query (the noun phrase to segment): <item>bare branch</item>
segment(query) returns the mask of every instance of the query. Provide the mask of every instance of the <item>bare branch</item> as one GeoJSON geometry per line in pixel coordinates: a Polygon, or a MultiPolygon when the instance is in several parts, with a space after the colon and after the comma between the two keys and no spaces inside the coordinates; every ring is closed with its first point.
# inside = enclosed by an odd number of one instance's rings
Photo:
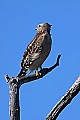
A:
{"type": "Polygon", "coordinates": [[[10,120],[20,120],[20,113],[19,98],[19,89],[22,84],[33,81],[33,80],[37,80],[37,79],[41,78],[51,71],[58,66],[59,66],[59,62],[61,55],[58,55],[57,61],[56,64],[49,68],[44,68],[40,71],[38,71],[42,74],[41,75],[37,77],[36,74],[28,75],[30,76],[26,76],[19,78],[21,77],[13,77],[11,78],[7,75],[5,75],[5,78],[8,84],[9,84],[10,92],[10,120]]]}
{"type": "Polygon", "coordinates": [[[36,74],[33,74],[28,76],[24,76],[20,78],[18,78],[21,86],[22,84],[33,81],[43,77],[44,76],[50,72],[55,68],[58,66],[59,66],[59,62],[61,55],[58,55],[58,57],[55,65],[54,65],[49,68],[44,68],[38,72],[42,73],[41,74],[41,75],[37,77],[36,74]]]}
{"type": "MultiPolygon", "coordinates": [[[[59,62],[61,55],[58,55],[57,60],[55,64],[49,68],[44,68],[39,71],[40,74],[41,72],[41,75],[40,76],[36,76],[36,74],[32,74],[27,76],[19,77],[11,77],[14,78],[18,81],[19,86],[20,85],[21,85],[25,83],[33,81],[43,77],[44,76],[50,72],[55,68],[58,66],[59,66],[59,62]]],[[[10,82],[11,80],[11,78],[7,75],[5,75],[5,78],[7,82],[10,82]]]]}
{"type": "Polygon", "coordinates": [[[80,77],[79,77],[68,91],[61,99],[53,108],[48,115],[47,114],[46,120],[56,120],[56,119],[61,112],[71,101],[79,92],[80,90],[80,77]]]}
{"type": "Polygon", "coordinates": [[[5,75],[5,77],[8,84],[9,82],[9,86],[10,92],[9,90],[10,94],[10,100],[9,104],[10,106],[9,105],[10,111],[10,120],[20,120],[20,112],[19,99],[19,90],[20,86],[19,86],[17,78],[11,78],[7,75],[5,75]]]}

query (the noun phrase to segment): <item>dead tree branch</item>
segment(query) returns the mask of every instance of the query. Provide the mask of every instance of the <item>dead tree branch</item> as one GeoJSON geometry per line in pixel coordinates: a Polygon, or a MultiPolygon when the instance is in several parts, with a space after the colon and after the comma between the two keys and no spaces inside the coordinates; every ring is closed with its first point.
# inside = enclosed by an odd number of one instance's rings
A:
{"type": "MultiPolygon", "coordinates": [[[[49,68],[44,68],[40,71],[38,71],[42,74],[41,75],[37,77],[35,74],[33,74],[28,76],[20,77],[22,78],[17,77],[13,77],[11,78],[7,75],[5,76],[6,80],[9,85],[10,91],[10,120],[20,120],[20,114],[19,99],[19,89],[22,84],[27,83],[32,81],[37,80],[40,78],[41,78],[50,72],[55,68],[58,66],[59,66],[59,62],[61,55],[58,55],[58,57],[56,63],[56,64],[49,68]]],[[[56,120],[58,116],[61,112],[71,101],[79,92],[80,90],[80,76],[68,91],[61,99],[53,108],[48,115],[47,114],[46,120],[56,120]]]]}
{"type": "Polygon", "coordinates": [[[8,77],[8,75],[5,76],[5,77],[8,84],[9,84],[9,87],[10,91],[9,89],[10,95],[10,101],[9,105],[10,111],[10,120],[20,120],[20,112],[19,99],[19,90],[20,86],[19,86],[17,78],[12,78],[8,77]]]}
{"type": "Polygon", "coordinates": [[[58,66],[59,66],[59,62],[61,55],[58,55],[57,60],[55,64],[49,68],[44,68],[38,72],[42,73],[41,74],[41,75],[37,77],[36,74],[33,74],[28,76],[24,76],[20,78],[18,78],[21,86],[23,84],[29,82],[40,79],[41,78],[50,72],[55,68],[58,66]]]}
{"type": "Polygon", "coordinates": [[[80,90],[80,77],[79,77],[68,91],[61,99],[53,108],[48,115],[47,114],[46,120],[56,120],[56,119],[61,112],[71,101],[79,92],[80,90]]]}
{"type": "Polygon", "coordinates": [[[58,55],[58,57],[56,63],[56,64],[49,68],[44,68],[38,72],[42,73],[41,74],[41,75],[37,77],[36,74],[28,75],[30,76],[26,76],[19,78],[21,77],[11,77],[11,78],[7,75],[5,75],[5,78],[8,84],[9,84],[10,92],[10,120],[20,120],[20,113],[19,98],[19,89],[22,84],[36,80],[39,80],[37,79],[41,78],[51,71],[58,66],[59,66],[59,62],[61,55],[58,55]]]}

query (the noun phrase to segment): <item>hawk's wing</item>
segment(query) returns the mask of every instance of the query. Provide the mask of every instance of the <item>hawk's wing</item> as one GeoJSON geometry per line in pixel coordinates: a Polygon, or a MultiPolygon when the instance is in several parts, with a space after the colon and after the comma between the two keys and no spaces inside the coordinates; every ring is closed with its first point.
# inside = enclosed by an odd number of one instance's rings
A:
{"type": "Polygon", "coordinates": [[[30,43],[26,49],[26,51],[24,53],[23,58],[21,63],[21,67],[24,69],[28,69],[29,67],[33,62],[34,61],[39,58],[39,56],[43,48],[43,43],[45,39],[46,35],[47,34],[42,34],[38,33],[35,37],[30,43]]]}

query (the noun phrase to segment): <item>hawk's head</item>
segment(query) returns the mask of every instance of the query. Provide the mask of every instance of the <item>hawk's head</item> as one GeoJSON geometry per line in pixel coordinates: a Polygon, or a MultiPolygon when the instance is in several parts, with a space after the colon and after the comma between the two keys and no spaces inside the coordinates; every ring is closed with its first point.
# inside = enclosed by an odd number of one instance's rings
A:
{"type": "Polygon", "coordinates": [[[43,24],[39,24],[35,29],[36,30],[39,32],[48,31],[50,31],[52,25],[51,25],[48,23],[41,23],[43,24]]]}

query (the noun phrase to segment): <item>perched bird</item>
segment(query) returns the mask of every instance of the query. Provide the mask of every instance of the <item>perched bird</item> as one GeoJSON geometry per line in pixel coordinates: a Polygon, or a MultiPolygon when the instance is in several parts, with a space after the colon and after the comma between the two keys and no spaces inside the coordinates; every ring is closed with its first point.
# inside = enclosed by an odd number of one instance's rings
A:
{"type": "Polygon", "coordinates": [[[44,24],[39,24],[35,29],[38,31],[34,38],[27,47],[25,52],[24,53],[21,63],[21,70],[19,74],[18,73],[18,77],[25,76],[27,74],[28,70],[32,71],[36,70],[36,76],[40,75],[38,71],[38,68],[43,68],[41,67],[44,61],[45,61],[49,54],[51,50],[51,47],[52,41],[50,32],[51,28],[52,25],[51,25],[47,23],[42,23],[44,24]]]}

